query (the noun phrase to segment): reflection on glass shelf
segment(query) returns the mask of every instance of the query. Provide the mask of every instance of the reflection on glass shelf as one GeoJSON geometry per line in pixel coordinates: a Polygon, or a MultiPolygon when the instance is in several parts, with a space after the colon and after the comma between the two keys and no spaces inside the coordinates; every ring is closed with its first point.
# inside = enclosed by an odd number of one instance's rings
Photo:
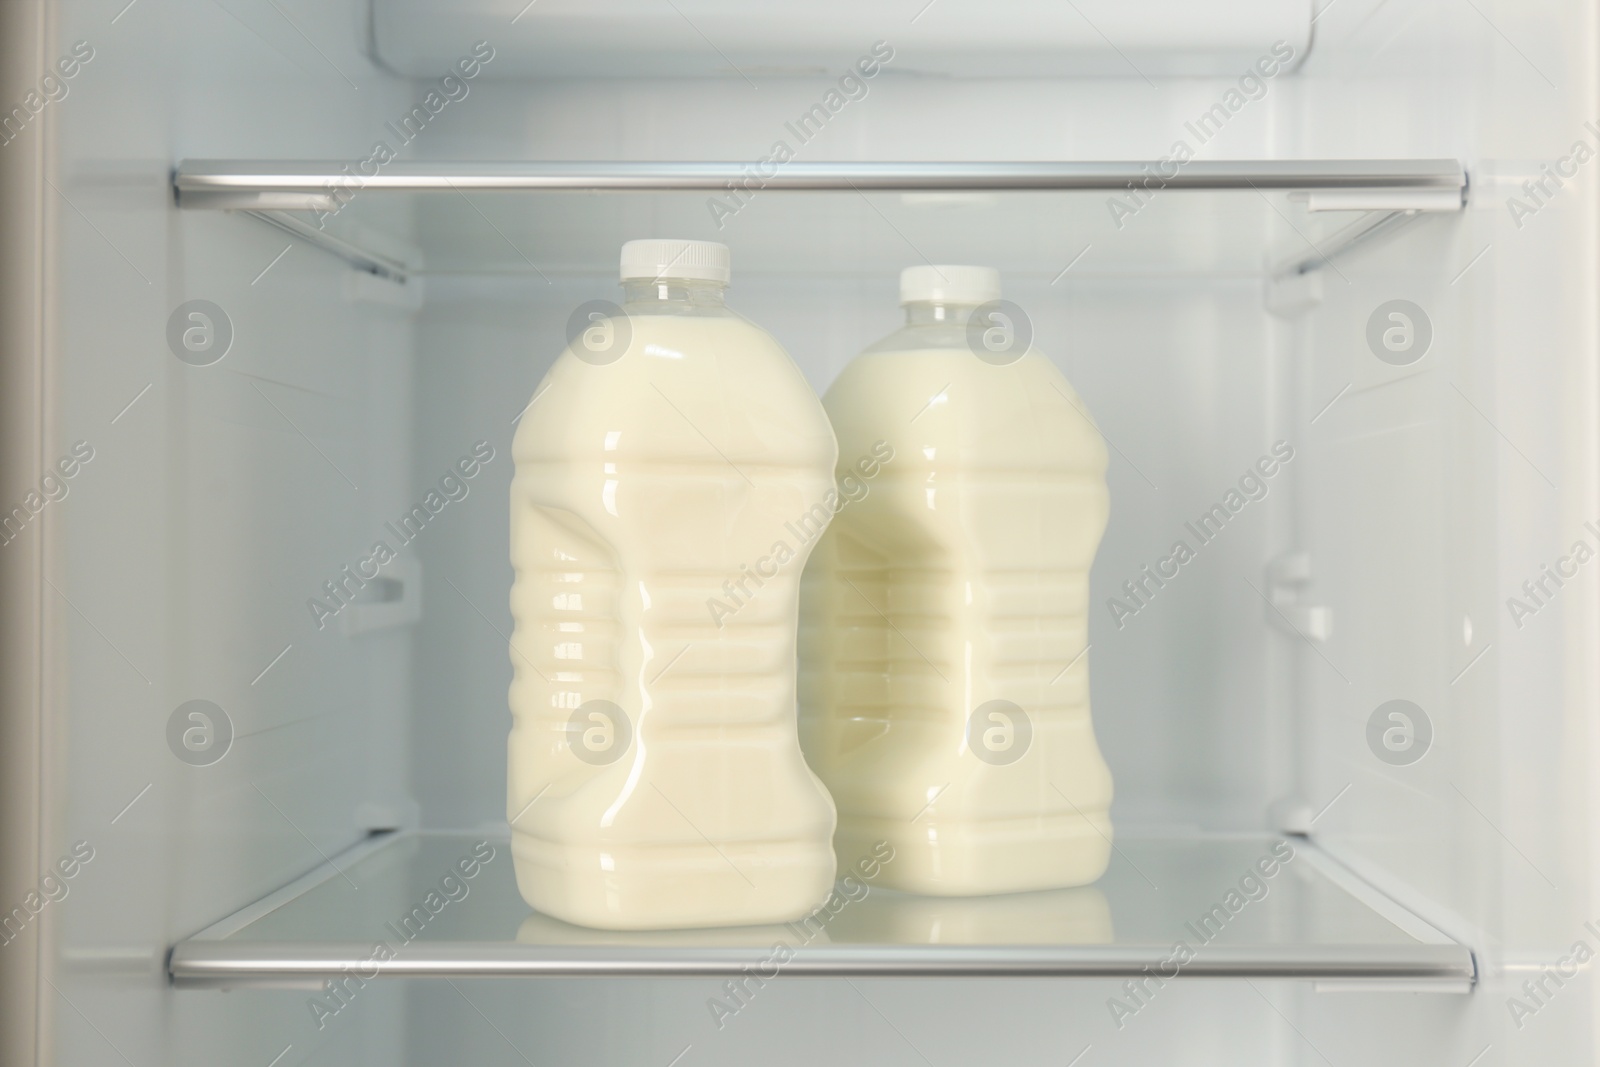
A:
{"type": "Polygon", "coordinates": [[[975,898],[925,897],[890,890],[876,891],[839,912],[827,929],[840,942],[868,943],[878,940],[901,944],[1084,945],[1111,944],[1115,941],[1112,911],[1104,891],[1096,885],[1055,891],[1019,893],[975,898]]]}
{"type": "Polygon", "coordinates": [[[1154,969],[1170,977],[1277,977],[1398,982],[1414,988],[1466,991],[1474,977],[1472,953],[1372,890],[1303,839],[1211,837],[1119,840],[1108,874],[1091,887],[980,898],[931,898],[841,880],[830,900],[807,920],[770,926],[653,932],[600,931],[573,926],[531,911],[516,892],[507,840],[455,834],[404,834],[377,836],[269,897],[174,947],[169,967],[177,982],[228,986],[310,979],[351,971],[361,976],[708,975],[770,965],[780,945],[784,973],[818,976],[915,975],[1121,976],[1154,969]]]}
{"type": "Polygon", "coordinates": [[[839,886],[830,901],[806,919],[783,925],[644,933],[590,930],[531,911],[518,928],[515,940],[525,945],[638,945],[694,947],[771,946],[779,941],[795,949],[829,945],[1006,944],[1108,944],[1114,941],[1110,908],[1103,892],[1097,887],[974,898],[923,897],[858,883],[853,887],[839,886]]]}

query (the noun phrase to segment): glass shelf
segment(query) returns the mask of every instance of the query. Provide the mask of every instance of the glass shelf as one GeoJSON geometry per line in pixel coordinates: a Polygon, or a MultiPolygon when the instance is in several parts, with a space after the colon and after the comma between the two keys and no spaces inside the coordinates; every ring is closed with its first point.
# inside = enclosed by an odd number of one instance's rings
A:
{"type": "Polygon", "coordinates": [[[738,273],[882,277],[914,262],[979,262],[1052,281],[1072,271],[1081,276],[1282,275],[1310,270],[1377,232],[1423,214],[1460,212],[1468,183],[1463,166],[1455,160],[1192,161],[1181,167],[1151,162],[791,163],[762,178],[740,163],[392,163],[370,178],[348,179],[336,163],[195,160],[180,163],[173,178],[180,206],[189,210],[247,211],[379,274],[611,275],[623,240],[657,234],[722,241],[736,247],[738,273]],[[371,252],[364,234],[395,228],[397,221],[418,247],[413,261],[371,252]]]}
{"type": "Polygon", "coordinates": [[[1109,871],[1091,887],[980,898],[924,897],[861,883],[840,885],[829,907],[803,923],[723,929],[623,932],[582,929],[533,912],[517,894],[506,837],[405,832],[376,835],[269,897],[173,947],[168,966],[178,984],[228,987],[321,981],[348,971],[360,977],[729,976],[746,971],[818,977],[887,976],[1139,977],[1147,971],[1169,978],[1288,978],[1426,992],[1468,992],[1476,976],[1473,954],[1369,886],[1303,838],[1287,839],[1294,855],[1264,878],[1260,864],[1284,838],[1195,837],[1118,840],[1109,871]]]}

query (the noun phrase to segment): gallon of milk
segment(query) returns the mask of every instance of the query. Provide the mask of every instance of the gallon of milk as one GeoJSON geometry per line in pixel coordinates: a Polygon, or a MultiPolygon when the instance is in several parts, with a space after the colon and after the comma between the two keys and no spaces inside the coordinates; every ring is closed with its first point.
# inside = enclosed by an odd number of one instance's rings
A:
{"type": "Polygon", "coordinates": [[[515,436],[510,545],[514,567],[508,799],[516,882],[530,906],[564,921],[613,930],[778,923],[806,915],[829,895],[834,875],[832,802],[801,754],[796,727],[796,633],[800,576],[812,545],[788,535],[785,525],[831,492],[837,447],[822,406],[783,348],[767,333],[725,308],[729,249],[710,242],[647,240],[622,247],[623,308],[581,307],[567,346],[537,390],[515,436]]]}
{"type": "Polygon", "coordinates": [[[801,735],[807,758],[831,791],[840,816],[835,848],[844,860],[885,839],[897,857],[883,872],[884,884],[928,894],[973,895],[1082,885],[1099,877],[1109,862],[1111,779],[1091,731],[1087,651],[1088,571],[1108,519],[1105,444],[1081,401],[1051,361],[1030,345],[1016,309],[999,303],[999,275],[986,267],[923,266],[901,274],[906,325],[850,362],[823,399],[845,459],[886,440],[895,455],[828,527],[805,573],[801,635],[801,735]]]}

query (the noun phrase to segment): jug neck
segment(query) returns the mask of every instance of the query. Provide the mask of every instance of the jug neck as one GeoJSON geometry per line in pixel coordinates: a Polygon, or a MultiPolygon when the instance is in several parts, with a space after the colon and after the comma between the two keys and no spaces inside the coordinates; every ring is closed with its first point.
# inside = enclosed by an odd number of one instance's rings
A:
{"type": "Polygon", "coordinates": [[[625,303],[640,310],[665,310],[681,308],[719,308],[725,306],[726,284],[704,280],[663,277],[658,279],[628,279],[623,282],[625,303]]]}
{"type": "Polygon", "coordinates": [[[969,321],[979,305],[944,302],[913,302],[904,305],[907,326],[963,326],[969,321]]]}

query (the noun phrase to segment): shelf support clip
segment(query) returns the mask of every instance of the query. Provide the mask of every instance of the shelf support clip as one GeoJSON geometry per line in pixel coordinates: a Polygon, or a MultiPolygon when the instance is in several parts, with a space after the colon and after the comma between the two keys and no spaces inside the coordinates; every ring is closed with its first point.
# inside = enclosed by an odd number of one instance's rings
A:
{"type": "Polygon", "coordinates": [[[1322,643],[1330,639],[1332,632],[1332,615],[1330,607],[1302,603],[1302,597],[1312,578],[1311,561],[1308,552],[1296,551],[1277,557],[1267,565],[1266,574],[1269,620],[1281,630],[1306,640],[1322,643]]]}

